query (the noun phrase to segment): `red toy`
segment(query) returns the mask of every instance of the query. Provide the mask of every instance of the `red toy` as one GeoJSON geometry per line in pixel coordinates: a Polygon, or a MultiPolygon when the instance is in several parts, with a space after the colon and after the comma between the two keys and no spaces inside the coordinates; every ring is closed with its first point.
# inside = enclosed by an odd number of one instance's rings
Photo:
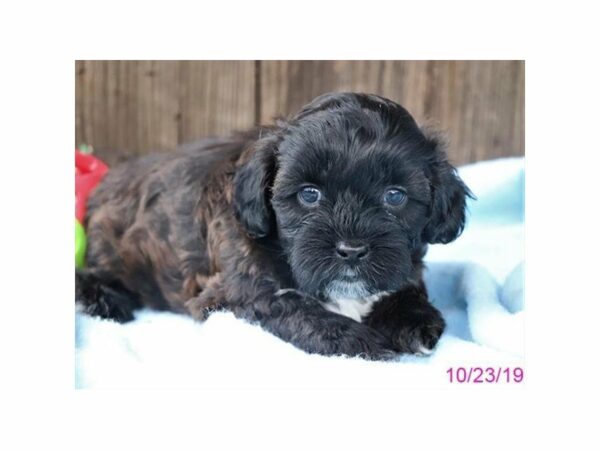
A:
{"type": "Polygon", "coordinates": [[[75,190],[76,200],[75,211],[76,217],[83,225],[86,211],[86,203],[89,195],[95,186],[99,183],[102,178],[108,171],[108,166],[98,159],[89,154],[83,153],[76,149],[75,152],[75,190]]]}

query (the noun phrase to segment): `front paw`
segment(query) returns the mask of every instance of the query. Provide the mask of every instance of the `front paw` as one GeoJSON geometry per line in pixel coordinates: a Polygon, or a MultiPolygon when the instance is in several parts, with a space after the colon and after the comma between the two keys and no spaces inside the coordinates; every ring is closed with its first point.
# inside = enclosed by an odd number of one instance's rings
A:
{"type": "Polygon", "coordinates": [[[392,333],[392,340],[398,352],[422,355],[429,355],[433,350],[440,338],[445,328],[445,322],[439,311],[433,308],[426,311],[421,311],[407,314],[401,324],[392,333]]]}
{"type": "Polygon", "coordinates": [[[378,332],[358,323],[347,322],[334,330],[330,328],[324,337],[323,348],[323,354],[342,355],[353,357],[359,357],[369,360],[377,360],[384,361],[394,359],[398,357],[398,353],[394,350],[392,345],[387,338],[378,332]]]}
{"type": "Polygon", "coordinates": [[[305,351],[322,355],[358,357],[370,360],[389,360],[397,357],[398,353],[394,351],[388,337],[376,330],[363,324],[324,309],[320,301],[296,290],[290,289],[282,289],[276,292],[276,299],[268,303],[258,302],[254,303],[254,317],[278,336],[305,351]]]}

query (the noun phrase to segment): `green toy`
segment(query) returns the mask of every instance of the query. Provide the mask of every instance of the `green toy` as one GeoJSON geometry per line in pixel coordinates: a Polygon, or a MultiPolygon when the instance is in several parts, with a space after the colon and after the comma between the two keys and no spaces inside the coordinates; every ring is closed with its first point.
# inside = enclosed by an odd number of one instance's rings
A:
{"type": "Polygon", "coordinates": [[[86,235],[84,228],[76,218],[75,220],[75,264],[77,268],[83,268],[85,264],[86,235]]]}

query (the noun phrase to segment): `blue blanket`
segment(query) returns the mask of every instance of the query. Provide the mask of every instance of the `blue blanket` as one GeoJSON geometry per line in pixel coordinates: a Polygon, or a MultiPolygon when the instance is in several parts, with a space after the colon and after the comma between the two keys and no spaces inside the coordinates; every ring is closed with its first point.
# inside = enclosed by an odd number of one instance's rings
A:
{"type": "Polygon", "coordinates": [[[460,174],[479,200],[469,202],[468,224],[463,234],[454,244],[431,246],[427,255],[426,282],[432,302],[442,311],[448,326],[434,353],[428,357],[404,356],[390,362],[369,362],[356,358],[337,357],[331,358],[306,354],[255,326],[237,319],[230,313],[214,313],[204,324],[196,323],[187,317],[169,313],[144,310],[137,313],[135,321],[123,325],[76,313],[76,387],[136,387],[299,386],[397,386],[401,379],[425,383],[443,380],[445,368],[469,365],[517,365],[523,362],[524,180],[524,158],[507,158],[460,167],[460,174]]]}

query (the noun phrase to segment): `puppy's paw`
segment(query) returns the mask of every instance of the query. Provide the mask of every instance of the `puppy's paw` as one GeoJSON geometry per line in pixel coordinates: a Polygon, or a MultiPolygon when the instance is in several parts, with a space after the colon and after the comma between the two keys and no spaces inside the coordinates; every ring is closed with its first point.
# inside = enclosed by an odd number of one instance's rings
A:
{"type": "Polygon", "coordinates": [[[319,353],[357,357],[369,360],[390,360],[397,357],[398,353],[392,349],[392,345],[388,338],[377,331],[360,323],[341,317],[339,322],[324,324],[323,331],[322,349],[319,353]]]}
{"type": "Polygon", "coordinates": [[[366,339],[356,338],[347,339],[342,345],[336,345],[337,351],[331,353],[335,354],[353,357],[359,357],[363,359],[375,361],[387,361],[392,360],[398,357],[399,353],[391,349],[389,344],[381,342],[377,339],[370,338],[366,339]]]}
{"type": "Polygon", "coordinates": [[[94,316],[112,320],[122,323],[130,321],[134,319],[133,311],[138,307],[137,302],[132,294],[121,287],[110,286],[91,271],[83,270],[75,272],[75,300],[77,311],[94,316]]]}
{"type": "Polygon", "coordinates": [[[187,300],[184,305],[188,313],[197,321],[203,321],[207,319],[212,312],[220,310],[225,307],[226,302],[220,274],[216,274],[207,280],[205,280],[201,291],[195,296],[187,300]]]}
{"type": "Polygon", "coordinates": [[[76,298],[76,303],[78,310],[89,315],[103,318],[113,320],[120,323],[125,323],[134,320],[133,309],[130,305],[130,301],[126,296],[115,290],[103,285],[97,285],[94,289],[90,289],[86,292],[89,296],[84,298],[80,296],[76,298]]]}
{"type": "Polygon", "coordinates": [[[399,352],[421,355],[430,355],[440,338],[445,328],[445,323],[440,313],[436,309],[432,308],[427,311],[422,311],[408,315],[403,322],[392,334],[392,340],[399,352]]]}
{"type": "Polygon", "coordinates": [[[274,299],[267,303],[254,303],[254,314],[257,319],[268,322],[283,320],[285,324],[285,333],[277,333],[281,337],[307,352],[333,356],[361,357],[370,360],[388,360],[397,357],[398,353],[393,350],[391,343],[387,337],[374,329],[351,319],[324,309],[321,302],[315,298],[294,289],[280,289],[275,294],[274,299]]]}

